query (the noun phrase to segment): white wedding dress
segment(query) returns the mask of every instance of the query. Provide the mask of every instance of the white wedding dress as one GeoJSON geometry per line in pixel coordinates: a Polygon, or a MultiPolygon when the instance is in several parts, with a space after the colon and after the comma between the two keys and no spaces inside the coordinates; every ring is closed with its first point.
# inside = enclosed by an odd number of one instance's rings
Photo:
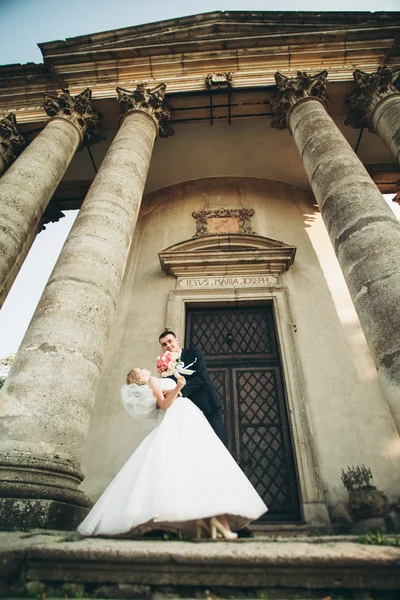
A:
{"type": "MultiPolygon", "coordinates": [[[[124,465],[78,528],[81,534],[87,536],[112,536],[124,534],[140,534],[153,529],[175,530],[179,529],[194,535],[196,519],[226,514],[231,528],[236,531],[269,510],[224,445],[216,435],[203,414],[190,400],[179,396],[166,411],[157,408],[156,401],[148,385],[139,386],[132,384],[121,389],[124,406],[134,418],[153,421],[155,428],[144,440],[124,465]]],[[[172,379],[159,379],[161,389],[171,389],[176,385],[172,379]]]]}

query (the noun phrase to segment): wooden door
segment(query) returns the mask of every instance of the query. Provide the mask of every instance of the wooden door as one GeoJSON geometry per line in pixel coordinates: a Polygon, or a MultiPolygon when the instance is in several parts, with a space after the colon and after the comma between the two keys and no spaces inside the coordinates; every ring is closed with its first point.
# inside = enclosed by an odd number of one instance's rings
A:
{"type": "Polygon", "coordinates": [[[275,325],[271,305],[262,306],[211,308],[191,308],[187,310],[185,347],[199,346],[204,353],[211,378],[222,399],[227,445],[230,451],[270,509],[260,521],[300,521],[300,515],[297,480],[292,447],[275,325]]]}

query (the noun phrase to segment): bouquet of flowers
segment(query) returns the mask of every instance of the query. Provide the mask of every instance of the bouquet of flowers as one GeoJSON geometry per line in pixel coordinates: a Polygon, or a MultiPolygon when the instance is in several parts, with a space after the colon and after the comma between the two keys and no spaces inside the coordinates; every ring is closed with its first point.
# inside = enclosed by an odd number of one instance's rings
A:
{"type": "Polygon", "coordinates": [[[157,357],[156,367],[159,374],[163,377],[168,377],[174,374],[176,377],[180,376],[177,370],[177,366],[181,361],[179,354],[175,352],[166,351],[157,357]]]}
{"type": "MultiPolygon", "coordinates": [[[[195,371],[185,367],[178,353],[174,352],[166,351],[157,357],[156,367],[159,374],[163,377],[168,377],[173,375],[177,378],[183,375],[192,375],[195,371]]],[[[189,367],[193,365],[197,360],[196,358],[195,361],[187,366],[189,367]]]]}

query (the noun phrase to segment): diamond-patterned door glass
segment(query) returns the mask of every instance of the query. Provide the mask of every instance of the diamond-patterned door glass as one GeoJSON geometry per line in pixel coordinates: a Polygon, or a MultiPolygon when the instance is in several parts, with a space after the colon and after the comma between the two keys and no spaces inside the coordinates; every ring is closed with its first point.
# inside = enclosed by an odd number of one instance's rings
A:
{"type": "Polygon", "coordinates": [[[277,394],[277,387],[276,374],[274,369],[269,370],[247,371],[241,371],[239,376],[238,383],[240,414],[240,420],[243,425],[248,425],[275,424],[279,422],[279,408],[277,394]]]}
{"type": "Polygon", "coordinates": [[[255,307],[246,309],[230,308],[211,311],[207,310],[191,312],[191,345],[200,346],[207,357],[222,355],[240,355],[244,354],[259,355],[277,355],[277,347],[274,341],[274,329],[271,320],[271,312],[265,309],[261,310],[255,307]]]}
{"type": "Polygon", "coordinates": [[[259,520],[264,521],[299,521],[300,517],[296,474],[283,385],[280,360],[272,307],[265,306],[188,309],[187,315],[186,346],[198,345],[204,352],[210,376],[222,400],[224,423],[228,448],[267,505],[270,510],[259,520]]]}
{"type": "Polygon", "coordinates": [[[292,515],[297,513],[297,496],[292,493],[296,486],[295,476],[291,458],[291,449],[285,437],[283,417],[279,400],[279,385],[277,367],[266,369],[233,369],[237,401],[237,418],[239,431],[240,457],[240,465],[254,486],[269,508],[269,514],[292,515]]]}

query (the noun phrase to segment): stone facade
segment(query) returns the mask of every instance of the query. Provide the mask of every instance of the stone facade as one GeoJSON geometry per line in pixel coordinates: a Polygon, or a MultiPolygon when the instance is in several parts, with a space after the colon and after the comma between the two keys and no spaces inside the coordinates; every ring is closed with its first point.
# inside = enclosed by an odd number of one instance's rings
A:
{"type": "MultiPolygon", "coordinates": [[[[4,138],[22,136],[34,125],[44,127],[10,166],[3,158],[4,174],[0,180],[0,298],[4,299],[47,213],[69,210],[83,190],[89,190],[37,308],[0,397],[0,521],[3,527],[13,521],[27,526],[25,509],[33,506],[36,526],[73,527],[147,433],[124,414],[118,392],[133,365],[152,367],[159,350],[157,336],[167,325],[184,338],[187,308],[271,305],[277,335],[290,442],[298,488],[299,522],[329,525],[329,512],[348,501],[340,473],[347,465],[365,463],[372,470],[375,485],[393,501],[399,496],[400,362],[398,307],[400,298],[399,224],[387,208],[370,176],[377,164],[392,165],[398,153],[398,93],[394,76],[400,57],[392,54],[388,68],[378,70],[397,34],[397,17],[354,13],[309,14],[305,19],[318,33],[319,43],[307,28],[299,33],[296,13],[228,13],[213,13],[155,25],[149,38],[147,26],[97,34],[90,37],[40,45],[49,71],[26,65],[34,85],[17,78],[0,101],[4,138]],[[355,122],[353,113],[360,108],[359,94],[369,99],[361,120],[355,122]],[[348,100],[352,112],[346,121],[370,129],[362,134],[345,125],[348,100]],[[358,50],[372,36],[379,50],[358,50]],[[92,62],[76,66],[91,46],[92,62]],[[353,31],[346,43],[334,32],[353,31]],[[66,88],[57,89],[60,69],[66,88]],[[328,52],[335,69],[330,69],[324,52],[328,52]],[[308,49],[307,65],[303,65],[305,44],[308,49]],[[232,22],[240,29],[232,38],[232,22]],[[218,22],[219,36],[210,32],[218,22]],[[89,158],[86,146],[95,142],[89,158]],[[45,93],[43,108],[37,101],[45,93]]],[[[7,76],[0,67],[0,86],[7,76]]]]}

